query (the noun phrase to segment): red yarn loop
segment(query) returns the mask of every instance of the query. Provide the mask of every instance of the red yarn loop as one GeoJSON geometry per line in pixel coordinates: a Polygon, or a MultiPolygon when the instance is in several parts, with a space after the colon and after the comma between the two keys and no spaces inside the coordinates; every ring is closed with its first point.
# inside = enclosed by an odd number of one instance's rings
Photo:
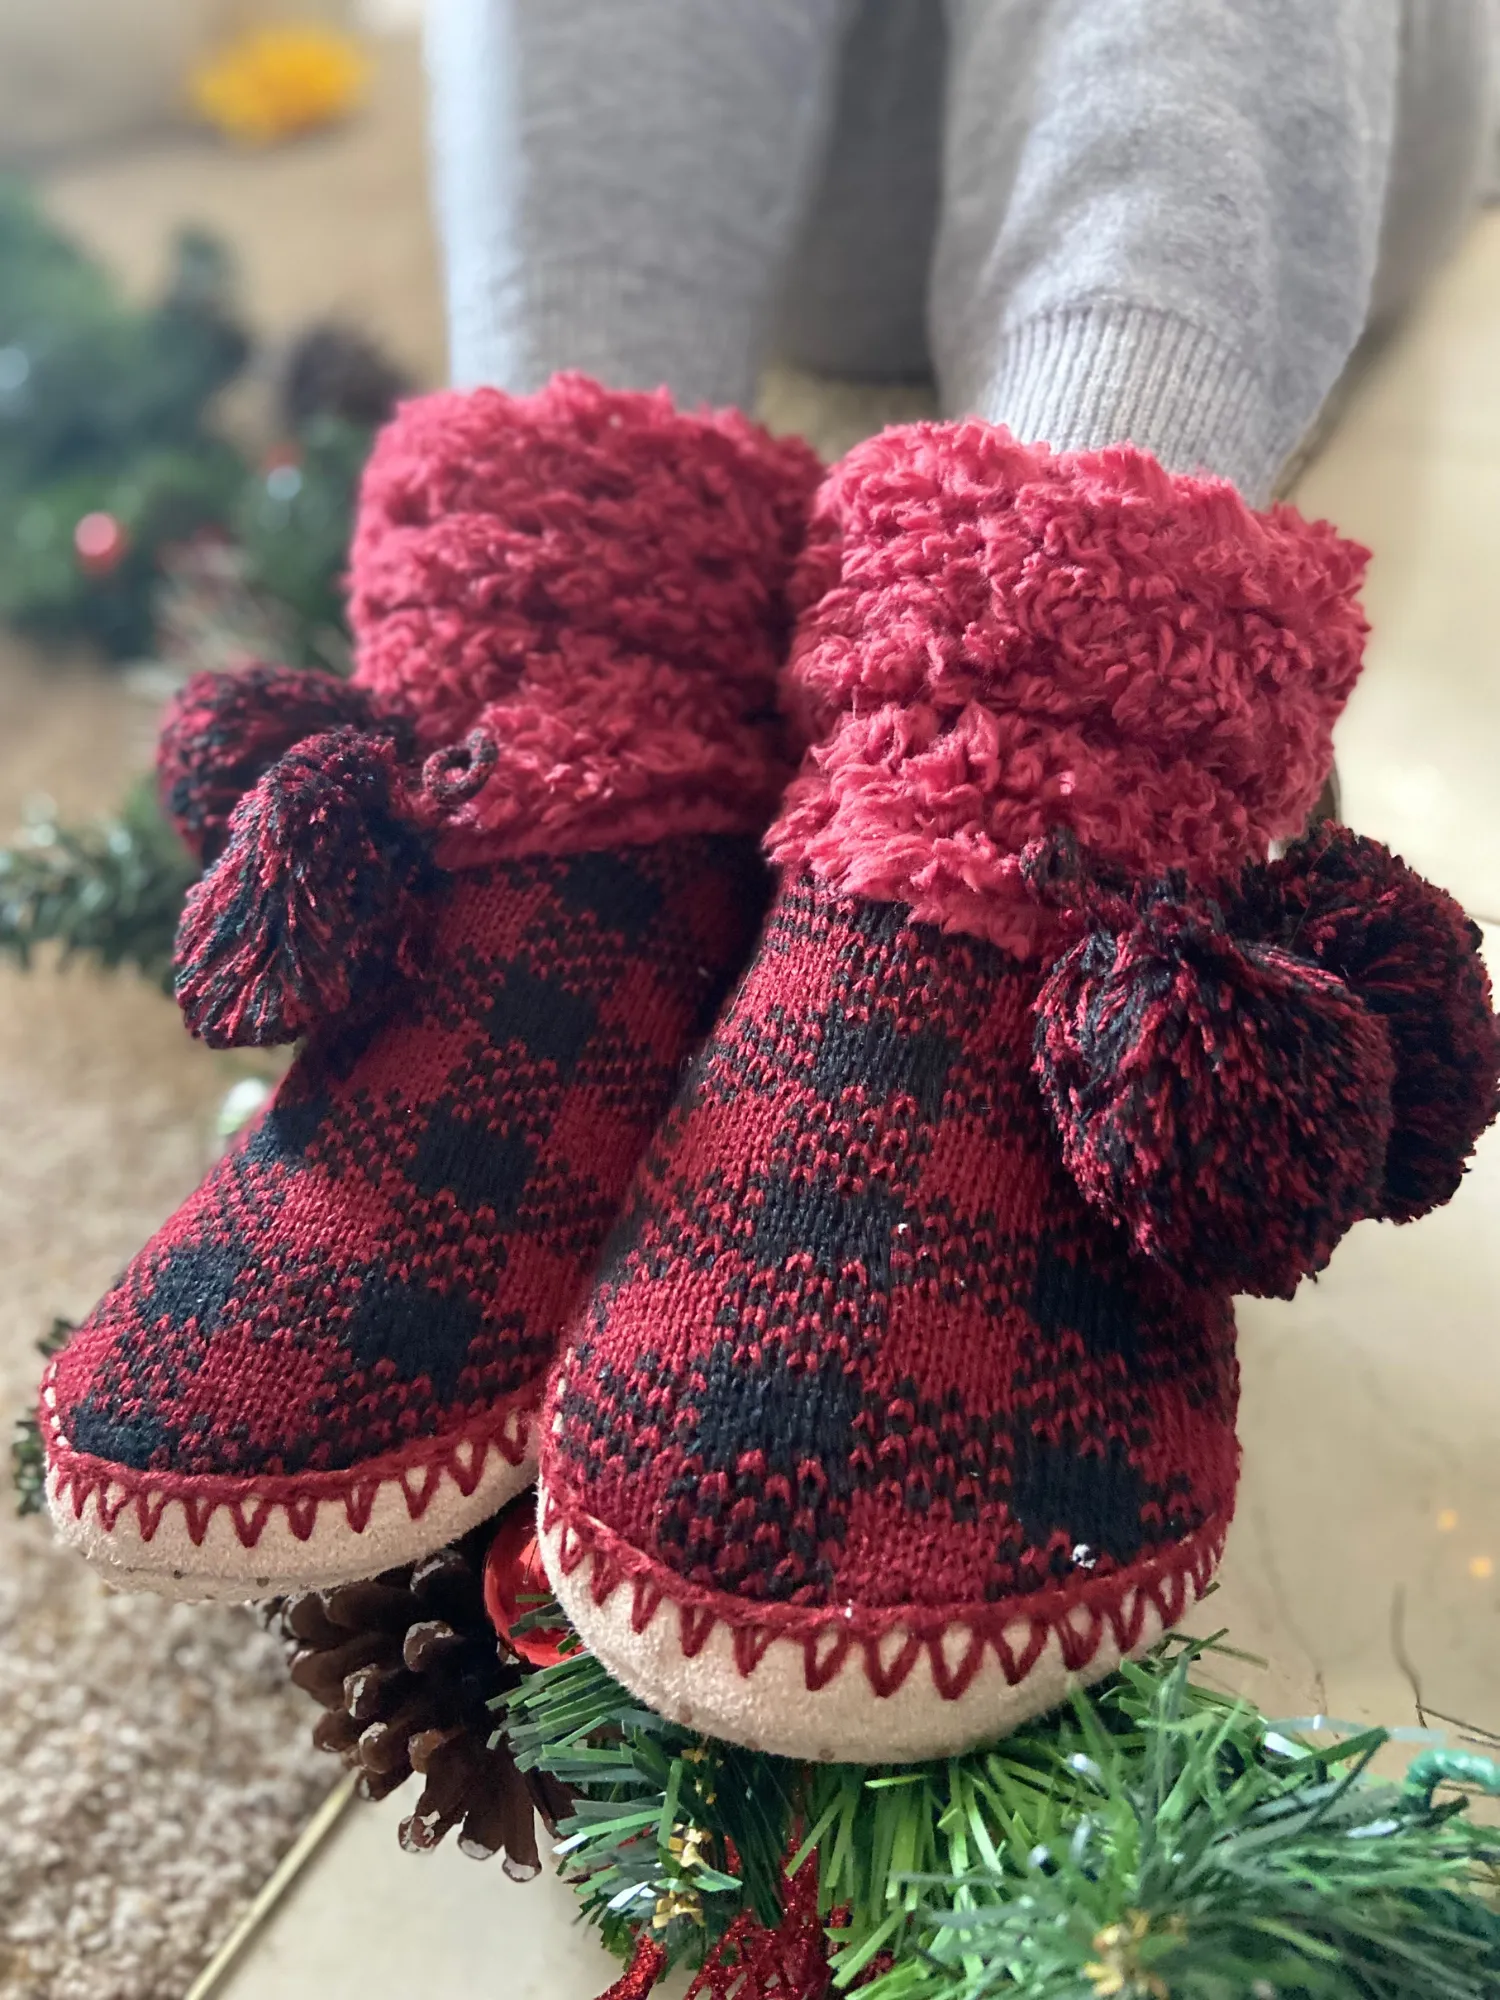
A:
{"type": "Polygon", "coordinates": [[[1022,883],[1036,900],[1048,906],[1063,909],[1076,908],[1086,895],[1088,882],[1078,841],[1070,828],[1057,828],[1046,835],[1029,841],[1021,851],[1019,866],[1022,883]]]}

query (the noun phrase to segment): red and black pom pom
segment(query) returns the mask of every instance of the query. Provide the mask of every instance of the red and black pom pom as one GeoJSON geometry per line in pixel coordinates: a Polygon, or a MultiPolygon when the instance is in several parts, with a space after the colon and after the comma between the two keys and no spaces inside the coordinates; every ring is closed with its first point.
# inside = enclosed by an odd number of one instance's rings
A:
{"type": "Polygon", "coordinates": [[[1336,975],[1387,1030],[1394,1060],[1391,1135],[1374,1213],[1399,1222],[1414,1219],[1453,1197],[1478,1137],[1494,1119],[1500,1099],[1500,1036],[1477,928],[1451,896],[1423,879],[1383,845],[1330,823],[1317,828],[1278,860],[1246,877],[1242,906],[1232,920],[1336,975]]]}
{"type": "Polygon", "coordinates": [[[1449,1199],[1500,1099],[1500,1038],[1476,929],[1457,904],[1377,843],[1325,823],[1274,862],[1249,869],[1222,909],[1174,879],[1129,898],[1118,884],[1100,889],[1076,855],[1038,848],[1026,878],[1042,900],[1086,916],[1087,932],[1051,971],[1038,1000],[1034,1063],[1071,1173],[1087,1197],[1128,1231],[1138,1250],[1190,1280],[1283,1297],[1325,1264],[1344,1231],[1364,1216],[1406,1221],[1449,1199]]]}
{"type": "Polygon", "coordinates": [[[330,673],[254,663],[232,673],[194,674],[168,705],[156,750],[158,783],[162,807],[191,851],[206,864],[216,859],[226,843],[231,815],[243,797],[287,750],[308,737],[342,725],[400,731],[400,722],[383,716],[367,691],[330,673]]]}
{"type": "Polygon", "coordinates": [[[1288,1297],[1302,1277],[1323,1268],[1345,1230],[1373,1209],[1390,1133],[1393,1068],[1386,1027],[1332,973],[1282,949],[1234,940],[1213,904],[1178,902],[1164,892],[1143,899],[1127,927],[1100,921],[1055,965],[1036,1003],[1035,1066],[1062,1142],[1065,1163],[1085,1196],[1128,1231],[1137,1249],[1187,1281],[1288,1297]]]}
{"type": "Polygon", "coordinates": [[[432,893],[442,879],[406,788],[395,747],[387,737],[344,727],[301,741],[267,771],[232,813],[225,850],[188,896],[178,931],[176,993],[190,1030],[213,1047],[262,1046],[291,1041],[323,1020],[347,1014],[418,965],[432,893]]]}

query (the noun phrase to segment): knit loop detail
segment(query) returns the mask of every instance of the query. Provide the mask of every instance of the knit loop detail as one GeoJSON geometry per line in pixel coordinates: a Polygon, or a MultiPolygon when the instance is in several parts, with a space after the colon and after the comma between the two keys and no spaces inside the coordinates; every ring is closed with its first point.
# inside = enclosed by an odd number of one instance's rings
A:
{"type": "Polygon", "coordinates": [[[357,684],[410,711],[424,752],[457,741],[476,724],[493,732],[500,755],[472,802],[468,825],[500,854],[579,851],[708,833],[760,834],[772,813],[790,762],[775,698],[788,632],[787,588],[821,467],[800,440],[775,439],[737,411],[676,411],[667,395],[610,390],[577,375],[560,375],[533,396],[445,392],[409,401],[377,439],[365,472],[350,573],[357,684]]]}
{"type": "Polygon", "coordinates": [[[492,733],[480,727],[469,732],[462,742],[434,752],[428,756],[422,767],[422,790],[437,807],[446,811],[454,810],[476,796],[488,781],[499,759],[499,747],[492,733]]]}

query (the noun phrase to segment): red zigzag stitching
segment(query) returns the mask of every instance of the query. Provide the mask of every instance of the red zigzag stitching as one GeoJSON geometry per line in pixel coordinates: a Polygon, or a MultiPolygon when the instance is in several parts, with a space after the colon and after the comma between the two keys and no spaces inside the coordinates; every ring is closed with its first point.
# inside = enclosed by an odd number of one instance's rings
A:
{"type": "MultiPolygon", "coordinates": [[[[1123,1573],[1113,1594],[1098,1593],[1099,1601],[1030,1615],[1026,1642],[1017,1651],[1007,1629],[1020,1621],[1002,1619],[999,1607],[987,1607],[983,1619],[957,1618],[940,1634],[926,1636],[908,1631],[893,1660],[881,1656],[892,1634],[861,1638],[830,1621],[802,1638],[805,1686],[813,1694],[828,1686],[843,1669],[851,1649],[858,1645],[866,1678],[878,1699],[892,1695],[909,1677],[925,1649],[940,1698],[958,1700],[980,1672],[987,1647],[992,1649],[1009,1685],[1018,1686],[1033,1669],[1053,1634],[1069,1672],[1082,1671],[1093,1660],[1108,1630],[1123,1655],[1139,1644],[1145,1632],[1148,1608],[1155,1608],[1164,1631],[1179,1621],[1191,1598],[1201,1595],[1216,1566],[1226,1531],[1223,1525],[1198,1531],[1172,1563],[1164,1557],[1156,1573],[1140,1582],[1123,1573]],[[962,1661],[950,1668],[943,1642],[954,1630],[967,1625],[971,1637],[962,1661]]],[[[748,1615],[743,1622],[726,1619],[711,1605],[675,1600],[683,1656],[695,1658],[719,1623],[730,1624],[736,1669],[747,1679],[781,1633],[748,1615]]],[[[558,1554],[563,1573],[570,1576],[592,1555],[591,1597],[601,1607],[625,1579],[622,1565],[608,1554],[591,1551],[585,1533],[563,1516],[560,1503],[547,1494],[543,1532],[560,1528],[558,1554]]],[[[651,1623],[670,1588],[652,1576],[632,1577],[631,1627],[639,1634],[651,1623]]]]}

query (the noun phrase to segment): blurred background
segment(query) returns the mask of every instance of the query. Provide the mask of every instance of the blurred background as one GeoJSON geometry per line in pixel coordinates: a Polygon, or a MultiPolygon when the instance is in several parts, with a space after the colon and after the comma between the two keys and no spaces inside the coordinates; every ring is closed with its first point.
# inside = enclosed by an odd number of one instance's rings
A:
{"type": "MultiPolygon", "coordinates": [[[[359,463],[394,396],[443,382],[446,340],[427,194],[418,0],[0,0],[0,1418],[6,1431],[28,1411],[49,1330],[81,1316],[265,1092],[272,1070],[190,1045],[161,984],[186,868],[141,784],[162,699],[189,669],[254,653],[342,665],[341,566],[359,463]]],[[[396,1849],[401,1797],[342,1815],[338,1765],[310,1747],[309,1708],[253,1614],[115,1597],[8,1506],[0,1519],[0,1995],[12,2000],[159,2000],[220,1990],[245,2000],[448,1991],[594,1994],[611,1973],[551,1880],[519,1888],[446,1849],[420,1863],[396,1849]],[[286,1897],[287,1853],[312,1857],[286,1897]]],[[[1492,1134],[1460,1199],[1414,1232],[1360,1225],[1317,1286],[1244,1312],[1246,1486],[1212,1622],[1269,1665],[1244,1667],[1243,1684],[1271,1713],[1397,1723],[1492,1747],[1500,1730],[1500,1490],[1494,1324],[1500,1297],[1500,1151],[1492,1134]]],[[[1338,737],[1345,817],[1454,890],[1499,942],[1500,570],[1500,211],[1488,208],[1415,313],[1359,361],[1296,476],[1297,501],[1373,546],[1371,663],[1338,737]]],[[[927,407],[920,386],[854,387],[779,371],[766,381],[765,414],[831,453],[882,422],[927,407]]],[[[36,1472],[21,1434],[16,1470],[34,1498],[36,1472]]]]}

